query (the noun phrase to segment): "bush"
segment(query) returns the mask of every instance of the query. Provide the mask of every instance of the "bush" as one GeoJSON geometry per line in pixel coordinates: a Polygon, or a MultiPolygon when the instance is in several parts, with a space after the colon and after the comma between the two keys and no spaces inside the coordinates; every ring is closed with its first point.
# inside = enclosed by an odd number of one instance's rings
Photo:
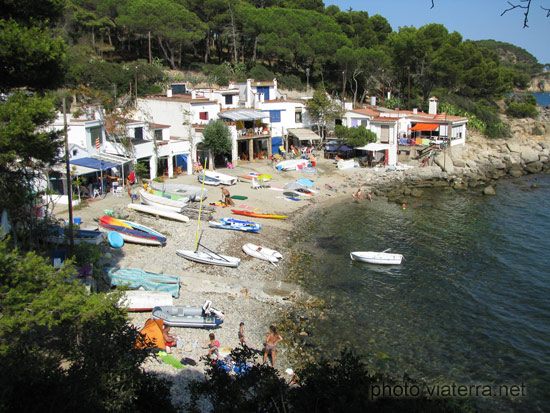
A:
{"type": "Polygon", "coordinates": [[[538,116],[538,112],[537,107],[533,105],[528,103],[517,103],[511,102],[508,106],[506,110],[506,115],[516,118],[535,118],[538,116]]]}
{"type": "Polygon", "coordinates": [[[257,81],[269,81],[275,78],[275,74],[268,69],[264,66],[260,64],[256,64],[249,72],[249,77],[257,81]]]}
{"type": "Polygon", "coordinates": [[[304,85],[299,77],[295,75],[281,75],[279,79],[280,82],[283,88],[290,90],[303,91],[307,90],[306,89],[305,85],[304,85]]]}

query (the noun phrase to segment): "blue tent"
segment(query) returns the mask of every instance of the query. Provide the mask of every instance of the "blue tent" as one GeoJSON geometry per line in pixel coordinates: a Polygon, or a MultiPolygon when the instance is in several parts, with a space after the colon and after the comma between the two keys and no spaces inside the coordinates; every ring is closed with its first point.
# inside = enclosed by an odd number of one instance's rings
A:
{"type": "Polygon", "coordinates": [[[70,161],[70,164],[81,166],[93,169],[100,171],[110,169],[118,166],[121,164],[118,164],[104,160],[95,159],[95,158],[86,157],[84,158],[75,159],[70,161]]]}

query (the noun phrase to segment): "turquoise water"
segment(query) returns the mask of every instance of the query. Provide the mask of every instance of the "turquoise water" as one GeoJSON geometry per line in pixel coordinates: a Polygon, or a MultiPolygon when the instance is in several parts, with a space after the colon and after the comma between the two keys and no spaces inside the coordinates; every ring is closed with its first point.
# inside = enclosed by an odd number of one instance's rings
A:
{"type": "Polygon", "coordinates": [[[550,105],[550,93],[530,93],[536,98],[539,105],[544,107],[548,105],[550,105]]]}
{"type": "Polygon", "coordinates": [[[307,290],[327,301],[325,316],[311,322],[312,343],[326,355],[334,356],[345,343],[354,346],[367,356],[374,368],[383,369],[399,377],[406,372],[413,377],[432,383],[511,385],[525,385],[528,395],[511,400],[502,398],[485,399],[481,402],[518,409],[537,407],[545,411],[550,402],[550,275],[548,268],[550,245],[550,175],[539,175],[513,181],[503,181],[498,184],[496,197],[484,197],[474,192],[432,191],[417,201],[410,201],[404,211],[401,206],[383,201],[357,203],[347,200],[312,218],[308,238],[295,246],[307,250],[315,256],[314,266],[302,280],[307,290]],[[356,250],[387,250],[406,256],[401,266],[384,266],[351,262],[348,252],[356,250]],[[540,187],[531,190],[532,183],[540,187]]]}

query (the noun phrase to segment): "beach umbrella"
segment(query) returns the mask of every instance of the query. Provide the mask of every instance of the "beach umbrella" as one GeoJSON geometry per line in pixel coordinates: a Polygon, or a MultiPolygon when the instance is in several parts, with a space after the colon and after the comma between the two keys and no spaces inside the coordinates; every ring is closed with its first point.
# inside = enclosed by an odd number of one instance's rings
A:
{"type": "Polygon", "coordinates": [[[292,190],[304,188],[302,187],[305,186],[297,182],[293,182],[286,185],[285,184],[285,189],[292,189],[292,190]]]}
{"type": "Polygon", "coordinates": [[[314,185],[314,183],[310,180],[305,178],[301,178],[296,181],[296,182],[304,186],[309,187],[313,187],[314,185]]]}

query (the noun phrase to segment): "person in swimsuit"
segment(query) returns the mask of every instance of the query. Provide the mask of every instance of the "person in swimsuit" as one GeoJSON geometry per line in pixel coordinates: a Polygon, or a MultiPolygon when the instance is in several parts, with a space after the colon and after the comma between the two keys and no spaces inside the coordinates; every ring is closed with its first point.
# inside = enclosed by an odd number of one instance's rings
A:
{"type": "Polygon", "coordinates": [[[222,202],[227,206],[233,206],[234,204],[233,200],[231,198],[230,192],[225,188],[221,188],[222,196],[222,202]]]}
{"type": "Polygon", "coordinates": [[[244,322],[240,322],[238,335],[239,341],[241,345],[246,346],[245,338],[244,333],[244,322]]]}
{"type": "Polygon", "coordinates": [[[177,345],[177,336],[174,335],[170,333],[170,326],[166,326],[163,330],[163,336],[165,343],[166,351],[169,355],[171,352],[171,347],[173,347],[177,345]]]}
{"type": "Polygon", "coordinates": [[[215,334],[210,332],[209,336],[208,351],[208,356],[211,357],[214,353],[219,359],[219,341],[215,339],[215,334]]]}
{"type": "Polygon", "coordinates": [[[266,345],[264,355],[264,364],[268,357],[269,353],[271,353],[271,361],[273,368],[275,364],[275,359],[276,347],[279,342],[284,339],[278,334],[275,326],[271,324],[270,328],[270,332],[266,339],[266,345]]]}

